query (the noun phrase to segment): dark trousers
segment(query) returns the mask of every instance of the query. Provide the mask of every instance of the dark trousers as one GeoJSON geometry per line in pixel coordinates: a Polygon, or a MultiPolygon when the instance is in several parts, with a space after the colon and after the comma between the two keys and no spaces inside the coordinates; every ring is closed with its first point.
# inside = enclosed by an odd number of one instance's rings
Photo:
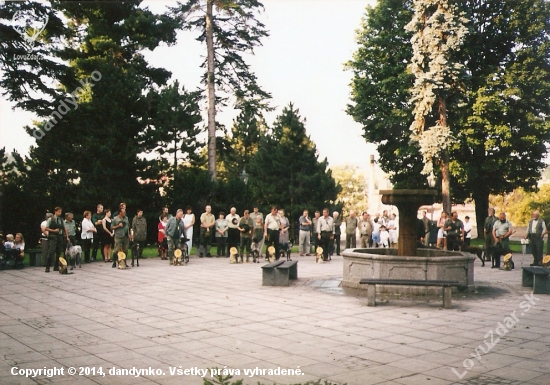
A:
{"type": "Polygon", "coordinates": [[[267,254],[267,248],[272,245],[275,249],[275,253],[276,259],[279,259],[279,230],[274,230],[269,229],[267,230],[268,236],[268,238],[265,242],[266,248],[266,256],[267,254]]]}
{"type": "Polygon", "coordinates": [[[491,259],[491,255],[490,250],[492,250],[493,243],[494,241],[491,232],[484,234],[485,242],[485,260],[489,260],[491,259]]]}
{"type": "Polygon", "coordinates": [[[226,248],[227,238],[225,237],[216,237],[217,247],[217,255],[218,257],[222,257],[226,255],[226,248]]]}
{"type": "Polygon", "coordinates": [[[312,235],[312,239],[313,241],[311,245],[313,248],[313,254],[315,254],[317,253],[316,249],[319,247],[320,243],[320,241],[318,237],[319,234],[315,232],[313,232],[312,235]]]}
{"type": "Polygon", "coordinates": [[[341,234],[334,234],[334,238],[332,243],[331,244],[331,251],[330,249],[331,255],[334,254],[335,251],[337,255],[340,255],[340,238],[341,234]]]}
{"type": "Polygon", "coordinates": [[[529,240],[531,245],[532,253],[534,259],[533,264],[538,265],[542,265],[543,249],[544,243],[543,238],[539,235],[533,234],[529,234],[529,240]]]}
{"type": "Polygon", "coordinates": [[[448,234],[447,237],[447,250],[450,251],[457,251],[459,250],[460,242],[460,236],[458,235],[452,234],[448,234]]]}
{"type": "Polygon", "coordinates": [[[206,235],[206,228],[202,227],[200,229],[200,237],[199,254],[203,254],[203,251],[208,256],[210,256],[211,240],[211,232],[208,232],[208,235],[206,235]]]}
{"type": "Polygon", "coordinates": [[[86,263],[90,262],[90,252],[92,241],[92,239],[82,239],[82,245],[84,256],[84,260],[86,263]]]}
{"type": "Polygon", "coordinates": [[[351,248],[356,248],[356,235],[355,233],[353,234],[346,234],[346,245],[345,247],[346,249],[351,248]]]}
{"type": "Polygon", "coordinates": [[[323,249],[323,260],[325,261],[329,260],[329,252],[330,246],[332,242],[331,235],[332,237],[332,232],[328,231],[322,231],[321,234],[321,238],[320,243],[321,241],[321,246],[323,249]]]}
{"type": "Polygon", "coordinates": [[[246,247],[247,257],[250,256],[251,248],[251,239],[248,237],[241,237],[240,240],[240,256],[243,257],[243,254],[246,247]]]}
{"type": "Polygon", "coordinates": [[[100,250],[102,257],[102,259],[105,259],[104,252],[103,253],[102,243],[98,231],[94,236],[93,241],[92,239],[93,248],[91,258],[95,261],[97,257],[97,253],[98,249],[100,250]]]}
{"type": "Polygon", "coordinates": [[[49,237],[48,242],[48,258],[46,264],[46,268],[49,269],[53,262],[54,271],[58,271],[59,267],[59,258],[61,255],[63,244],[62,236],[57,236],[53,237],[49,237]]]}
{"type": "MultiPolygon", "coordinates": [[[[145,241],[134,241],[132,249],[132,253],[133,253],[137,252],[136,253],[135,257],[140,258],[142,258],[143,250],[145,246],[145,241]],[[138,246],[139,244],[139,248],[138,246]]],[[[134,254],[133,255],[134,258],[134,254]]]]}

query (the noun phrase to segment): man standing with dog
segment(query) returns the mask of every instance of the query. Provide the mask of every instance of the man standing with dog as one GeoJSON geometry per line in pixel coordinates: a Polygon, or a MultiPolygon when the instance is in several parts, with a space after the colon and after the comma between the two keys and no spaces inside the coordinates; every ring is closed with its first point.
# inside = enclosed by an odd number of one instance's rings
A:
{"type": "Polygon", "coordinates": [[[113,258],[113,263],[112,267],[116,269],[118,260],[117,253],[122,250],[125,255],[128,256],[129,240],[129,223],[128,219],[126,215],[126,209],[121,205],[117,214],[117,216],[112,219],[111,224],[111,230],[114,231],[114,248],[115,254],[113,258]]]}
{"type": "Polygon", "coordinates": [[[544,238],[545,234],[549,234],[544,221],[540,218],[540,214],[538,210],[535,210],[532,215],[532,218],[529,222],[527,229],[527,233],[525,239],[528,239],[531,246],[532,254],[534,259],[532,264],[529,266],[541,266],[543,254],[544,238]]]}
{"type": "Polygon", "coordinates": [[[500,256],[509,252],[509,238],[512,233],[512,224],[506,219],[506,215],[503,211],[499,215],[499,219],[494,223],[492,235],[494,240],[492,264],[492,268],[500,268],[500,256]]]}
{"type": "Polygon", "coordinates": [[[168,257],[170,261],[170,265],[173,265],[174,250],[180,248],[180,238],[184,231],[183,224],[181,220],[183,216],[183,209],[178,209],[175,217],[172,217],[167,221],[165,231],[168,247],[168,257]]]}
{"type": "Polygon", "coordinates": [[[48,233],[48,242],[49,246],[48,251],[48,257],[45,272],[50,272],[50,266],[53,264],[54,271],[58,271],[59,267],[59,258],[61,255],[63,243],[65,228],[61,217],[62,210],[59,206],[54,209],[54,215],[50,218],[49,218],[45,229],[48,233]]]}

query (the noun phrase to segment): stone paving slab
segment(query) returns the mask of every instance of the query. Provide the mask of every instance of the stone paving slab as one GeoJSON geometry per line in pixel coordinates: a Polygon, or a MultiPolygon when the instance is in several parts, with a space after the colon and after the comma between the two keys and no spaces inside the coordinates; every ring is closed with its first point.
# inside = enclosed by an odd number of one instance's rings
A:
{"type": "Polygon", "coordinates": [[[529,303],[530,290],[521,286],[521,266],[527,266],[533,258],[515,253],[516,270],[503,271],[475,264],[476,293],[453,293],[453,309],[441,309],[441,298],[380,295],[378,307],[368,307],[365,292],[341,288],[342,258],[336,257],[329,263],[316,264],[313,257],[298,257],[298,279],[288,287],[262,287],[261,264],[230,265],[226,258],[191,258],[189,265],[173,267],[156,258],[143,260],[140,267],[118,270],[100,262],[85,264],[72,275],[47,274],[39,267],[0,271],[0,385],[25,384],[203,384],[199,374],[171,375],[169,369],[205,369],[215,367],[241,370],[233,379],[244,379],[244,384],[287,384],[319,379],[350,385],[387,384],[391,385],[440,384],[490,385],[494,384],[535,385],[550,383],[550,296],[535,295],[529,303]],[[28,377],[10,374],[14,370],[45,368],[65,368],[65,375],[28,377]],[[158,373],[135,376],[109,375],[109,369],[159,369],[158,373]],[[102,367],[105,376],[93,373],[71,376],[66,373],[68,367],[96,369],[102,367]],[[300,369],[303,375],[275,375],[267,371],[279,369],[300,369]],[[244,369],[255,370],[251,376],[245,375],[244,369]]]}

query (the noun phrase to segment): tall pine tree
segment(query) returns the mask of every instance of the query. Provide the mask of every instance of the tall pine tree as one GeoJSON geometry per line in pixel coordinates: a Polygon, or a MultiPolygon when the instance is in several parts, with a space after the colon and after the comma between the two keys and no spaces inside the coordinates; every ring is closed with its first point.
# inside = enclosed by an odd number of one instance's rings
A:
{"type": "Polygon", "coordinates": [[[264,24],[257,20],[257,14],[263,9],[263,5],[257,0],[188,0],[183,3],[178,2],[178,6],[172,8],[172,12],[183,21],[183,28],[199,31],[198,41],[206,43],[206,57],[203,67],[207,70],[203,79],[206,88],[208,107],[208,169],[212,180],[216,180],[217,176],[216,164],[217,144],[216,132],[218,127],[216,120],[216,111],[226,104],[229,96],[236,99],[237,107],[241,102],[254,103],[259,108],[267,107],[265,100],[272,97],[258,85],[256,77],[245,61],[243,55],[253,53],[255,47],[261,44],[261,39],[269,35],[264,24]]]}
{"type": "Polygon", "coordinates": [[[299,111],[291,102],[276,119],[271,130],[266,133],[262,138],[257,152],[250,162],[249,169],[250,178],[249,184],[252,195],[255,202],[265,207],[274,204],[292,213],[293,219],[297,219],[304,208],[317,209],[334,206],[340,188],[332,176],[326,159],[319,161],[315,144],[306,133],[305,120],[299,115],[299,111]]]}

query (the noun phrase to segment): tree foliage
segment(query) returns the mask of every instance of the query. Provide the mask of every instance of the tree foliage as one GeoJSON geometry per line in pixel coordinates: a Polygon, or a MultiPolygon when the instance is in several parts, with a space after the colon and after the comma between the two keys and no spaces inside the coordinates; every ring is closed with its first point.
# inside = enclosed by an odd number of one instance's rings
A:
{"type": "Polygon", "coordinates": [[[299,111],[290,103],[277,118],[271,129],[261,139],[258,150],[250,162],[250,173],[249,185],[253,200],[257,203],[266,208],[271,205],[285,208],[287,212],[291,212],[293,218],[297,219],[303,209],[308,208],[318,210],[324,207],[334,208],[340,187],[336,183],[328,166],[327,160],[319,161],[315,145],[307,134],[305,127],[305,120],[299,115],[299,111]]]}
{"type": "MultiPolygon", "coordinates": [[[[475,201],[479,229],[488,208],[489,194],[503,194],[519,186],[531,191],[536,188],[550,136],[549,124],[546,117],[550,115],[550,105],[546,102],[550,96],[550,4],[543,0],[479,1],[462,0],[454,3],[469,21],[469,33],[465,38],[462,50],[456,53],[455,60],[464,65],[467,75],[462,92],[451,95],[447,105],[449,120],[453,122],[451,134],[457,141],[450,150],[451,191],[455,202],[472,196],[475,201]]],[[[363,125],[366,139],[378,145],[382,167],[396,187],[426,187],[425,178],[420,176],[422,161],[418,146],[411,142],[408,128],[412,121],[412,107],[409,102],[413,80],[406,68],[412,57],[410,34],[403,29],[412,18],[411,1],[380,0],[376,8],[367,8],[367,15],[357,36],[358,48],[348,66],[353,72],[351,103],[347,112],[363,125]]]]}
{"type": "Polygon", "coordinates": [[[342,215],[346,218],[348,215],[350,210],[362,211],[367,210],[368,206],[367,191],[367,186],[365,178],[365,174],[356,167],[347,165],[345,166],[341,166],[331,167],[333,177],[341,189],[337,196],[337,203],[342,205],[342,215]]]}

